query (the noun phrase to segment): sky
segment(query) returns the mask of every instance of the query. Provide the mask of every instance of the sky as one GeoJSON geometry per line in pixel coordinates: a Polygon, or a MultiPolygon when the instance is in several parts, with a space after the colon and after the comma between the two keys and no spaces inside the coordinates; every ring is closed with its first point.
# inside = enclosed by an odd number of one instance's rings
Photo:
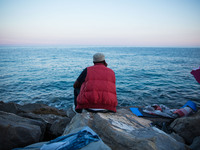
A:
{"type": "Polygon", "coordinates": [[[200,47],[200,0],[0,0],[0,45],[73,45],[108,46],[141,46],[150,47],[154,46],[165,47],[177,46],[186,47],[200,47]]]}

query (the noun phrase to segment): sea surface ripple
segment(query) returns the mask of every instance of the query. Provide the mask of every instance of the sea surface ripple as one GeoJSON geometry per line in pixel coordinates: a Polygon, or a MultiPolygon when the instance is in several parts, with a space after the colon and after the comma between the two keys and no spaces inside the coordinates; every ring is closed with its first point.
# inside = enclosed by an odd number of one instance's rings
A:
{"type": "Polygon", "coordinates": [[[29,103],[42,103],[64,109],[70,107],[73,103],[73,84],[81,72],[84,68],[92,65],[92,55],[97,52],[102,52],[105,54],[107,63],[109,68],[113,69],[116,75],[116,80],[117,94],[119,106],[132,106],[156,104],[163,104],[171,108],[179,108],[186,102],[190,100],[194,101],[200,107],[200,83],[199,85],[191,74],[190,75],[191,70],[200,66],[200,48],[159,48],[125,47],[0,47],[0,100],[6,102],[15,102],[20,104],[29,103]]]}

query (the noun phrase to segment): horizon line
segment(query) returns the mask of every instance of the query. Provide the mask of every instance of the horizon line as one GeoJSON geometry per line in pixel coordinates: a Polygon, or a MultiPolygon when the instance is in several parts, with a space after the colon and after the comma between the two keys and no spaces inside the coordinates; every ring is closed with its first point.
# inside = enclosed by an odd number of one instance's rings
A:
{"type": "Polygon", "coordinates": [[[54,44],[50,45],[52,44],[40,44],[42,45],[38,44],[33,45],[25,44],[26,45],[20,44],[0,44],[0,47],[132,47],[147,48],[200,48],[200,46],[178,46],[180,45],[174,46],[149,46],[151,45],[147,46],[143,46],[131,45],[77,45],[79,44],[75,45],[69,45],[59,44],[61,45],[54,44]]]}

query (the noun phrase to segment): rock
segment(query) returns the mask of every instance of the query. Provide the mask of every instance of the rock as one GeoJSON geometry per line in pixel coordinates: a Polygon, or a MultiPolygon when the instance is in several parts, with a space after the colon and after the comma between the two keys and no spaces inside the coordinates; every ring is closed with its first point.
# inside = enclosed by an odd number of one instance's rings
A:
{"type": "Polygon", "coordinates": [[[47,143],[48,142],[38,142],[40,143],[35,143],[27,146],[22,149],[26,150],[40,150],[40,149],[43,145],[47,143]]]}
{"type": "Polygon", "coordinates": [[[174,131],[182,137],[183,137],[186,142],[186,143],[190,145],[195,137],[200,136],[200,109],[196,114],[188,117],[185,117],[179,118],[173,121],[170,126],[174,131]]]}
{"type": "Polygon", "coordinates": [[[5,103],[2,101],[0,101],[0,111],[8,112],[16,114],[22,113],[26,113],[43,114],[54,114],[54,115],[66,117],[67,116],[65,111],[64,110],[60,110],[56,108],[48,106],[49,105],[35,103],[31,104],[20,105],[15,103],[9,102],[10,103],[5,103]]]}
{"type": "Polygon", "coordinates": [[[193,142],[190,146],[191,150],[200,150],[200,136],[199,136],[195,138],[194,138],[193,142]]]}
{"type": "Polygon", "coordinates": [[[70,121],[71,120],[67,115],[65,111],[57,109],[58,108],[51,107],[44,104],[29,104],[21,105],[13,103],[5,103],[1,101],[0,104],[0,110],[3,111],[13,113],[18,115],[19,116],[23,117],[40,121],[42,121],[45,125],[44,129],[41,130],[44,131],[44,139],[41,140],[50,140],[59,136],[62,135],[63,132],[66,126],[70,121]]]}
{"type": "Polygon", "coordinates": [[[68,108],[70,109],[67,109],[66,113],[69,118],[71,119],[77,114],[71,109],[73,108],[68,108]]]}
{"type": "Polygon", "coordinates": [[[179,142],[184,143],[185,143],[184,139],[180,136],[177,134],[173,132],[169,135],[171,136],[179,142]]]}
{"type": "MultiPolygon", "coordinates": [[[[4,124],[2,123],[2,130],[6,127],[11,126],[8,132],[13,131],[17,133],[14,137],[17,137],[15,142],[13,138],[12,141],[14,143],[20,143],[13,146],[21,146],[27,145],[32,143],[35,142],[47,140],[51,140],[61,135],[62,135],[63,132],[67,124],[70,122],[71,118],[68,117],[65,111],[52,107],[42,104],[29,104],[21,105],[10,102],[11,103],[5,103],[1,101],[0,104],[1,118],[2,122],[5,119],[4,124]],[[23,129],[20,128],[25,127],[27,128],[25,132],[31,131],[32,126],[30,125],[36,125],[34,126],[40,127],[41,136],[39,137],[37,141],[33,140],[30,138],[31,143],[28,140],[29,137],[27,137],[27,141],[22,138],[20,139],[16,136],[21,136],[22,133],[18,133],[23,129]],[[13,124],[17,121],[17,125],[20,125],[20,127],[13,124]]],[[[33,134],[39,133],[33,130],[33,134]]],[[[0,136],[3,137],[3,134],[0,133],[0,136]]]]}
{"type": "Polygon", "coordinates": [[[81,127],[88,126],[96,132],[107,145],[113,149],[133,149],[138,150],[142,149],[155,150],[188,149],[189,147],[184,144],[183,137],[187,144],[191,144],[189,148],[196,149],[199,145],[199,138],[194,137],[200,136],[198,124],[200,124],[200,111],[191,117],[178,118],[169,126],[178,134],[172,133],[171,135],[167,134],[159,129],[151,126],[152,121],[171,123],[172,119],[160,118],[140,118],[136,116],[130,111],[128,107],[117,107],[117,113],[94,113],[84,112],[81,114],[75,114],[71,108],[65,111],[42,104],[32,104],[20,105],[13,103],[8,103],[0,102],[0,149],[11,149],[17,147],[22,147],[34,143],[53,139],[63,134],[64,135],[81,127]]]}
{"type": "MultiPolygon", "coordinates": [[[[41,119],[47,123],[47,124],[44,141],[45,140],[50,140],[62,135],[63,132],[67,124],[71,121],[70,117],[74,117],[72,116],[68,117],[65,111],[52,107],[42,104],[28,104],[20,106],[20,110],[23,112],[27,112],[25,113],[18,113],[18,115],[25,117],[34,119],[38,120],[42,120],[41,119]]],[[[70,110],[66,111],[69,112],[70,112],[70,110]]],[[[69,114],[72,115],[72,114],[73,113],[69,114]]]]}
{"type": "Polygon", "coordinates": [[[66,117],[66,113],[62,110],[56,109],[58,108],[51,107],[47,105],[43,104],[39,104],[35,103],[34,104],[30,104],[20,105],[19,108],[22,112],[31,113],[29,112],[36,114],[54,114],[54,115],[66,117]]]}
{"type": "Polygon", "coordinates": [[[151,121],[133,115],[129,110],[125,109],[118,109],[116,113],[94,113],[84,112],[81,114],[76,114],[75,116],[68,125],[65,130],[63,135],[67,134],[71,131],[79,127],[88,126],[96,132],[101,138],[104,142],[106,144],[113,149],[117,150],[126,149],[130,149],[139,150],[143,149],[150,150],[159,150],[157,149],[166,150],[179,150],[177,149],[183,150],[187,148],[187,146],[177,141],[169,135],[158,129],[150,126],[151,121]]]}
{"type": "Polygon", "coordinates": [[[33,143],[38,142],[43,138],[44,128],[45,130],[45,125],[43,122],[31,119],[21,117],[14,114],[1,111],[0,112],[0,149],[5,149],[3,150],[10,149],[17,147],[22,147],[33,143]]]}
{"type": "Polygon", "coordinates": [[[70,121],[70,119],[66,117],[64,118],[65,117],[58,119],[53,122],[50,128],[50,132],[53,136],[57,137],[63,134],[64,131],[66,126],[70,121]]]}
{"type": "Polygon", "coordinates": [[[52,114],[41,114],[25,113],[19,113],[21,114],[17,114],[23,117],[30,118],[36,120],[43,121],[46,125],[45,133],[44,134],[44,139],[42,139],[46,141],[51,140],[61,135],[62,135],[63,131],[64,131],[66,126],[70,121],[71,119],[67,117],[63,117],[52,114]]]}
{"type": "Polygon", "coordinates": [[[22,111],[20,110],[19,109],[19,105],[15,103],[9,102],[10,103],[5,103],[2,101],[0,101],[0,111],[8,112],[16,114],[22,111]]]}

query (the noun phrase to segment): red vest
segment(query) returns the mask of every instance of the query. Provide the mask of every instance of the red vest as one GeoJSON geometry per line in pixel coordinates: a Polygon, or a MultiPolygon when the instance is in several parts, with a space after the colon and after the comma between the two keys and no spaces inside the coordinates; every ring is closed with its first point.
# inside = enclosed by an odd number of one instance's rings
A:
{"type": "Polygon", "coordinates": [[[117,100],[116,90],[115,79],[115,73],[110,69],[104,66],[103,64],[99,63],[87,68],[87,74],[85,80],[81,86],[80,93],[77,98],[77,105],[76,109],[92,108],[101,109],[105,109],[110,110],[116,112],[117,100]]]}

